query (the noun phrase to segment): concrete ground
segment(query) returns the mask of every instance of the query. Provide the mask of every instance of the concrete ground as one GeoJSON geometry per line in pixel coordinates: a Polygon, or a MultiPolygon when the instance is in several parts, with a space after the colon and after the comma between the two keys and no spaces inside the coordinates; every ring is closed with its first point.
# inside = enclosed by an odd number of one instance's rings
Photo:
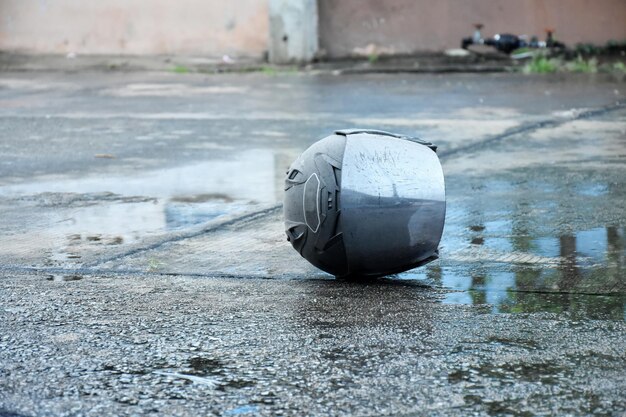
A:
{"type": "Polygon", "coordinates": [[[223,75],[38,71],[1,74],[0,83],[0,416],[131,415],[360,415],[515,415],[626,416],[626,83],[606,76],[432,75],[229,74],[223,75]],[[402,274],[365,282],[338,281],[308,265],[286,242],[281,222],[282,179],[287,167],[308,145],[336,129],[357,126],[414,134],[437,144],[446,176],[448,213],[438,261],[402,274]]]}

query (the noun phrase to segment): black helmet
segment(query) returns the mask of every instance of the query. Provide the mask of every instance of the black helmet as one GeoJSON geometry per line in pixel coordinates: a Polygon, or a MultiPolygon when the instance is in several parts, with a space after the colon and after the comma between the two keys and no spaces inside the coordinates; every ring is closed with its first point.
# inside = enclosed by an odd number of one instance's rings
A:
{"type": "Polygon", "coordinates": [[[437,258],[437,249],[443,230],[445,215],[445,190],[443,172],[433,144],[416,138],[375,130],[353,129],[337,131],[309,147],[289,168],[285,184],[284,211],[286,233],[289,241],[300,254],[315,266],[338,277],[379,276],[400,272],[425,264],[437,258]]]}

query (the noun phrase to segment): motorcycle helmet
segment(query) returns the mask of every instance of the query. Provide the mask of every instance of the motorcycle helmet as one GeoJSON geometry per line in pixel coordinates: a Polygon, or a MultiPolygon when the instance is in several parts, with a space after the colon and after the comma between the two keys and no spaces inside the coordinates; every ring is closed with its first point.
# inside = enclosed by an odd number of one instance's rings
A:
{"type": "Polygon", "coordinates": [[[298,252],[313,265],[338,277],[375,277],[401,272],[427,263],[437,258],[445,217],[445,189],[443,172],[433,144],[417,138],[377,130],[359,129],[337,131],[310,146],[289,168],[285,182],[284,217],[287,238],[298,252]]]}

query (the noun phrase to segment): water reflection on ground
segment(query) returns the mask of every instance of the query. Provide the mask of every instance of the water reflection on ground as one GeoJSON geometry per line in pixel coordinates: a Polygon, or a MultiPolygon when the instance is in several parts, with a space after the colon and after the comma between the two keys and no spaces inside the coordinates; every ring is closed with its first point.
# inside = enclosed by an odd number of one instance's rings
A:
{"type": "Polygon", "coordinates": [[[26,183],[0,186],[0,212],[12,220],[23,219],[19,224],[8,223],[0,226],[0,259],[28,261],[33,265],[72,267],[81,264],[86,251],[104,252],[121,245],[143,243],[148,238],[207,224],[212,221],[239,215],[272,206],[282,199],[282,184],[284,172],[292,156],[288,152],[266,149],[251,149],[215,159],[192,164],[149,171],[142,170],[78,178],[72,177],[42,178],[26,183]]]}
{"type": "Polygon", "coordinates": [[[626,320],[626,228],[617,221],[613,224],[583,229],[585,222],[596,223],[598,219],[586,212],[605,210],[598,202],[602,199],[619,198],[619,187],[598,183],[582,183],[572,188],[556,182],[540,187],[533,183],[534,191],[523,190],[524,186],[501,180],[482,183],[481,195],[472,199],[458,200],[454,194],[454,189],[449,193],[451,200],[441,247],[441,258],[439,262],[401,274],[400,279],[419,280],[452,290],[445,295],[443,303],[484,305],[493,313],[520,313],[541,312],[568,313],[580,316],[626,320]],[[576,198],[585,198],[587,206],[577,205],[576,198]]]}
{"type": "Polygon", "coordinates": [[[587,317],[622,319],[626,320],[626,299],[624,286],[626,237],[626,228],[608,227],[594,229],[556,238],[539,238],[531,241],[535,252],[544,256],[551,256],[560,261],[553,265],[535,265],[524,263],[477,262],[477,265],[457,264],[443,260],[441,265],[431,265],[399,275],[400,279],[420,280],[430,284],[453,290],[445,295],[443,302],[449,304],[487,305],[492,313],[521,313],[544,312],[561,313],[566,312],[587,317]]]}

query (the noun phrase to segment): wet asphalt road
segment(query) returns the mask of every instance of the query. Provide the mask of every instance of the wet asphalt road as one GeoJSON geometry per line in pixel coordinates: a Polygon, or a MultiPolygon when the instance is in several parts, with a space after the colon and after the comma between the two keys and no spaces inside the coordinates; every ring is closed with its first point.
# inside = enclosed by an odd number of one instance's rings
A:
{"type": "Polygon", "coordinates": [[[606,76],[529,77],[520,75],[367,75],[259,74],[209,76],[185,74],[5,73],[0,78],[0,329],[0,415],[367,415],[626,415],[626,84],[606,76]],[[311,143],[336,129],[353,126],[384,129],[419,136],[437,143],[446,176],[448,207],[440,260],[413,271],[369,282],[339,282],[307,265],[285,242],[281,222],[282,177],[288,164],[311,143]]]}

